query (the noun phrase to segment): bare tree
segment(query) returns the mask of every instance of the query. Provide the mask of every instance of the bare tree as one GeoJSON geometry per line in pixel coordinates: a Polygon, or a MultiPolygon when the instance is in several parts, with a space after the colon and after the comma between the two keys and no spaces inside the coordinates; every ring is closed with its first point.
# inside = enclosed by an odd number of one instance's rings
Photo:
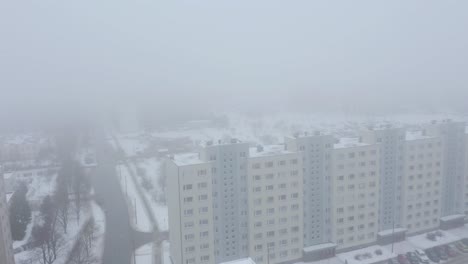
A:
{"type": "Polygon", "coordinates": [[[40,251],[41,258],[40,259],[41,263],[46,264],[51,264],[57,259],[58,255],[59,247],[61,236],[57,229],[58,215],[58,211],[53,201],[50,196],[46,196],[43,201],[41,205],[40,211],[42,220],[43,221],[42,225],[35,226],[33,230],[33,237],[40,251]]]}
{"type": "Polygon", "coordinates": [[[57,214],[58,220],[63,229],[63,230],[66,235],[68,226],[69,218],[69,206],[70,208],[69,192],[67,184],[65,178],[59,177],[57,179],[57,187],[56,191],[54,195],[54,201],[57,206],[57,210],[58,210],[57,214]]]}
{"type": "Polygon", "coordinates": [[[96,263],[97,259],[93,253],[93,249],[95,246],[97,228],[95,224],[94,220],[90,220],[83,230],[83,231],[75,246],[70,259],[69,264],[89,264],[96,263]]]}

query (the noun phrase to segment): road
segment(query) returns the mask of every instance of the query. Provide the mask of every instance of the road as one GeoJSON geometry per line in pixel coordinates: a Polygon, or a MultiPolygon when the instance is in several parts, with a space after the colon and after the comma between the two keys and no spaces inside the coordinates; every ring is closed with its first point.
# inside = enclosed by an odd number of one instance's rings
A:
{"type": "Polygon", "coordinates": [[[96,147],[98,166],[94,169],[92,177],[92,184],[94,188],[96,200],[104,209],[106,216],[106,229],[104,241],[103,264],[131,264],[133,256],[134,249],[147,243],[151,242],[154,236],[150,233],[144,233],[135,231],[130,224],[129,215],[126,201],[119,184],[115,168],[116,163],[115,156],[111,147],[107,144],[104,136],[97,138],[96,147]]]}

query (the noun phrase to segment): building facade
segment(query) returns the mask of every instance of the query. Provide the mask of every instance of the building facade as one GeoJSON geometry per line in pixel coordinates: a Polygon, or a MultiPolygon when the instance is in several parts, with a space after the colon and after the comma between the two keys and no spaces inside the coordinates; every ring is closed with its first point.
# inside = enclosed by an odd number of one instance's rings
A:
{"type": "Polygon", "coordinates": [[[313,135],[303,134],[298,134],[293,137],[289,137],[285,138],[286,150],[294,152],[299,152],[302,157],[302,161],[304,177],[304,197],[303,202],[304,214],[304,247],[310,247],[331,242],[330,209],[330,196],[331,154],[334,142],[333,136],[329,135],[322,135],[317,132],[313,135]]]}
{"type": "Polygon", "coordinates": [[[284,145],[257,147],[250,150],[248,179],[249,231],[249,256],[258,264],[290,263],[302,258],[303,242],[303,191],[302,156],[296,152],[288,152],[284,150],[284,145]]]}
{"type": "Polygon", "coordinates": [[[12,241],[10,225],[9,220],[8,207],[6,199],[6,195],[4,191],[4,184],[2,168],[0,166],[0,263],[10,264],[14,264],[14,258],[12,246],[12,241]]]}
{"type": "Polygon", "coordinates": [[[169,237],[171,245],[170,252],[172,262],[176,264],[193,264],[198,263],[215,264],[215,259],[214,232],[212,198],[212,171],[213,165],[209,162],[205,162],[199,159],[197,154],[183,154],[185,155],[176,156],[165,165],[165,169],[168,176],[167,181],[167,199],[169,212],[169,225],[170,233],[169,237]]]}
{"type": "Polygon", "coordinates": [[[247,174],[249,147],[248,143],[242,143],[235,139],[228,142],[218,142],[218,144],[209,143],[200,150],[200,159],[212,163],[213,209],[213,217],[215,244],[215,257],[217,263],[229,261],[248,257],[248,226],[247,221],[248,217],[247,198],[247,174]]]}
{"type": "Polygon", "coordinates": [[[443,120],[445,121],[437,122],[433,121],[431,124],[424,127],[423,132],[426,135],[441,138],[443,149],[444,167],[442,183],[443,188],[442,193],[442,216],[458,215],[464,212],[463,204],[465,171],[465,159],[466,151],[465,144],[463,144],[465,137],[465,128],[466,124],[463,122],[456,122],[449,120],[443,120]]]}
{"type": "Polygon", "coordinates": [[[401,227],[401,189],[401,182],[404,171],[405,129],[399,128],[394,128],[386,126],[382,128],[371,128],[362,132],[360,136],[363,142],[371,144],[378,144],[380,147],[380,176],[379,231],[384,231],[392,229],[396,227],[401,227]]]}
{"type": "Polygon", "coordinates": [[[430,137],[421,132],[407,133],[405,148],[405,171],[402,182],[402,224],[407,230],[408,234],[418,233],[438,228],[441,215],[442,202],[444,162],[443,153],[443,145],[441,137],[430,137]]]}
{"type": "Polygon", "coordinates": [[[378,227],[378,221],[380,190],[380,146],[376,144],[368,144],[360,142],[358,139],[341,139],[339,143],[335,144],[332,153],[331,194],[331,213],[332,241],[337,244],[337,250],[356,248],[376,242],[378,227]]]}

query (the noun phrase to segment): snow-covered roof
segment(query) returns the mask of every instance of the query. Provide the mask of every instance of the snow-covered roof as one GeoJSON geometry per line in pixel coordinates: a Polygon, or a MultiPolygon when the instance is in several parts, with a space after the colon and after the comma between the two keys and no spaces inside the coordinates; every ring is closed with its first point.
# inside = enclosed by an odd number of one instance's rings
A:
{"type": "Polygon", "coordinates": [[[345,148],[349,148],[363,146],[367,146],[371,144],[360,142],[359,138],[340,138],[338,143],[335,143],[334,146],[335,149],[345,148]]]}
{"type": "Polygon", "coordinates": [[[244,258],[243,259],[233,260],[235,261],[224,262],[220,264],[255,264],[255,262],[250,258],[244,258]]]}
{"type": "Polygon", "coordinates": [[[465,215],[463,214],[454,214],[456,215],[452,215],[441,217],[440,220],[443,221],[448,221],[458,219],[464,219],[465,217],[465,215]]]}
{"type": "Polygon", "coordinates": [[[430,136],[424,135],[423,131],[407,131],[405,137],[406,141],[415,140],[425,139],[434,138],[430,136]]]}
{"type": "Polygon", "coordinates": [[[182,154],[178,154],[174,155],[173,160],[175,164],[179,166],[189,165],[200,164],[205,162],[201,160],[198,153],[184,153],[182,154]]]}
{"type": "Polygon", "coordinates": [[[253,147],[249,149],[250,158],[251,157],[258,157],[271,156],[275,155],[290,154],[294,152],[287,151],[285,150],[285,146],[283,145],[264,145],[266,146],[257,147],[253,147]]]}
{"type": "Polygon", "coordinates": [[[460,240],[460,238],[450,233],[443,231],[439,230],[439,231],[442,235],[442,237],[436,237],[436,240],[434,241],[431,240],[426,237],[426,233],[410,237],[407,238],[407,242],[408,241],[417,247],[418,247],[424,250],[429,248],[454,242],[460,240]]]}
{"type": "Polygon", "coordinates": [[[344,264],[344,262],[337,257],[331,257],[333,258],[329,258],[316,261],[306,262],[297,262],[294,264],[344,264]]]}
{"type": "Polygon", "coordinates": [[[345,262],[347,261],[348,264],[370,264],[377,263],[396,257],[396,255],[387,249],[383,247],[375,245],[361,249],[356,250],[343,253],[337,255],[338,258],[345,262]],[[376,253],[376,252],[380,252],[380,255],[376,253]]]}
{"type": "Polygon", "coordinates": [[[322,244],[315,245],[313,246],[306,247],[305,246],[304,251],[307,251],[306,252],[319,250],[327,248],[336,247],[337,245],[333,243],[324,243],[322,244]]]}

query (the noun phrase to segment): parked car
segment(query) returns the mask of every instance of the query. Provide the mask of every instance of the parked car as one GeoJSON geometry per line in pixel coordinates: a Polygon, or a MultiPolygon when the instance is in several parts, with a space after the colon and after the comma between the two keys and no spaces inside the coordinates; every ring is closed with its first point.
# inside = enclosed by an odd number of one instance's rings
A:
{"type": "Polygon", "coordinates": [[[425,252],[430,260],[433,262],[438,263],[440,262],[440,259],[435,251],[435,249],[427,249],[425,252]]]}
{"type": "Polygon", "coordinates": [[[429,258],[427,256],[424,251],[418,249],[414,251],[416,255],[419,259],[421,263],[425,264],[429,264],[430,262],[429,258]]]}
{"type": "Polygon", "coordinates": [[[445,248],[446,254],[450,257],[452,258],[457,256],[458,254],[456,250],[453,245],[446,245],[445,248]]]}
{"type": "Polygon", "coordinates": [[[439,245],[439,247],[435,247],[435,251],[438,257],[442,260],[448,260],[448,256],[445,252],[445,251],[442,246],[441,248],[439,245]]]}
{"type": "Polygon", "coordinates": [[[397,257],[399,263],[402,264],[410,264],[405,255],[401,254],[400,253],[397,257]]]}
{"type": "Polygon", "coordinates": [[[466,246],[468,246],[468,238],[464,238],[460,241],[466,246]]]}
{"type": "Polygon", "coordinates": [[[406,255],[407,258],[411,264],[419,264],[419,260],[416,256],[414,252],[407,252],[406,255]]]}
{"type": "Polygon", "coordinates": [[[462,241],[457,241],[459,242],[455,242],[457,243],[455,244],[458,249],[462,252],[464,253],[468,253],[468,246],[463,243],[462,241]]]}

